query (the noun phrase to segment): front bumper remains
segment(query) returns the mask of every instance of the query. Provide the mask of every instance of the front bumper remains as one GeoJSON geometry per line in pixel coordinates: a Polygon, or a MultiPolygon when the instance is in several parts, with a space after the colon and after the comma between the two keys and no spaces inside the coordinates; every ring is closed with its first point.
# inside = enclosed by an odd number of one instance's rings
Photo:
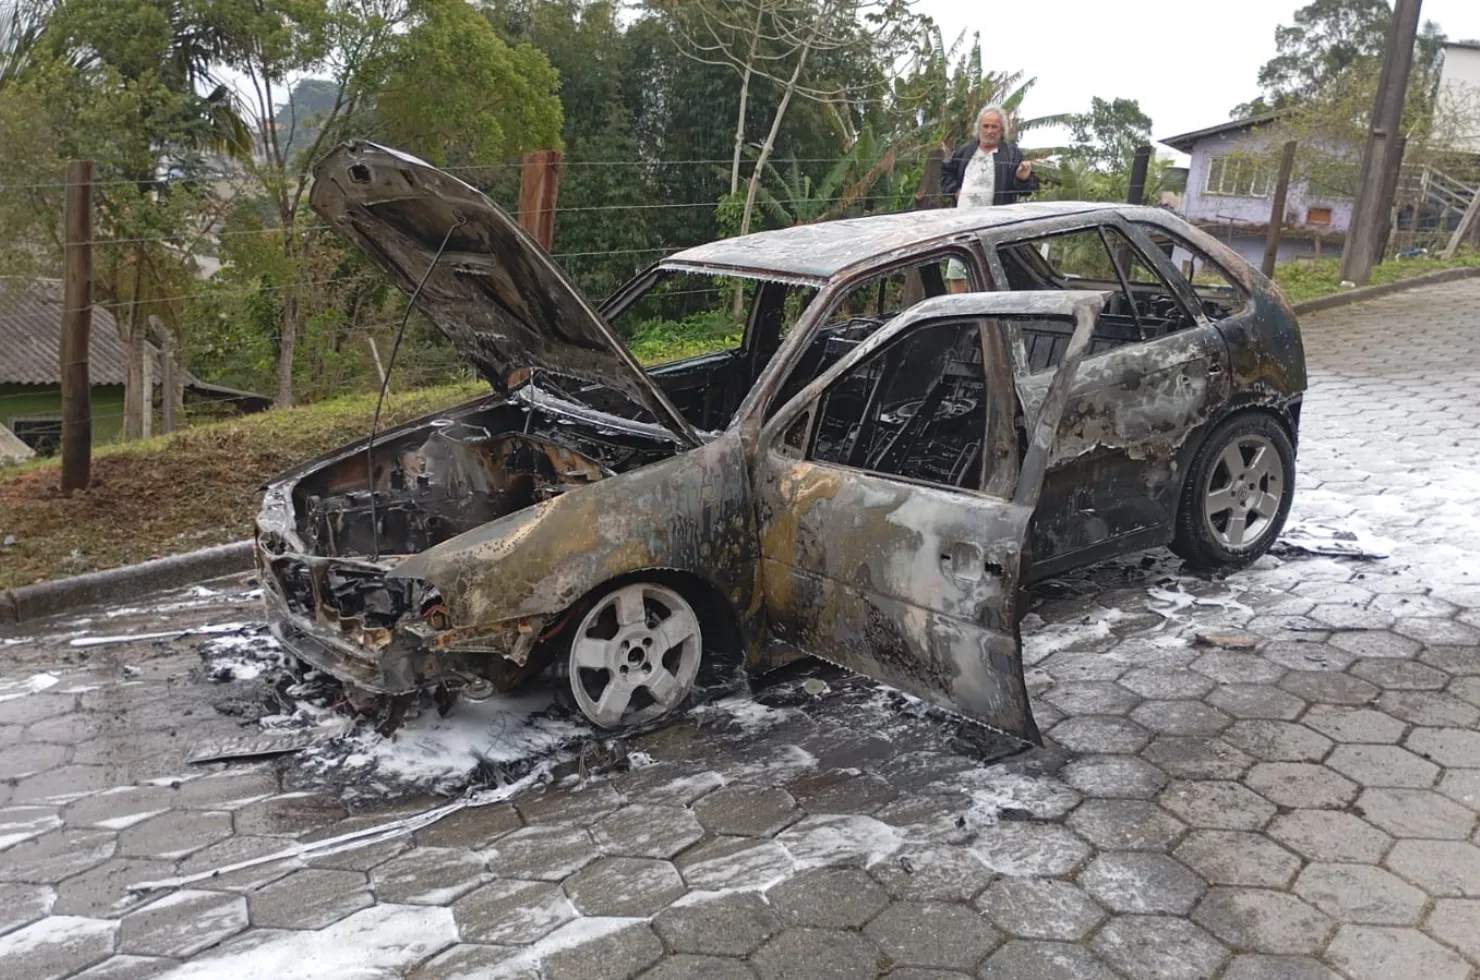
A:
{"type": "Polygon", "coordinates": [[[295,554],[267,555],[259,549],[257,558],[270,631],[289,654],[355,688],[381,695],[402,695],[441,687],[451,690],[509,691],[545,664],[534,655],[545,617],[535,616],[472,627],[452,626],[436,592],[422,583],[396,580],[395,585],[415,599],[392,615],[383,609],[376,617],[342,615],[326,597],[330,572],[350,569],[360,573],[385,570],[367,564],[295,554]],[[389,625],[378,625],[370,620],[395,620],[389,625]]]}

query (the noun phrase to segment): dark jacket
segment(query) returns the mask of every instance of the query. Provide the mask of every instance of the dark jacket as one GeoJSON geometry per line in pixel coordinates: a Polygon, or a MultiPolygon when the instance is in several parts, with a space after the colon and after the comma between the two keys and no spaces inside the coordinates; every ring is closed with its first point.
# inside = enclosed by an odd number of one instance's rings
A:
{"type": "MultiPolygon", "coordinates": [[[[996,149],[994,205],[1013,204],[1039,188],[1039,177],[1031,173],[1027,180],[1018,180],[1015,171],[1024,158],[1016,142],[1003,139],[996,149]]],[[[951,197],[954,203],[961,189],[968,163],[978,149],[978,141],[972,141],[959,147],[942,165],[942,192],[951,197]]]]}

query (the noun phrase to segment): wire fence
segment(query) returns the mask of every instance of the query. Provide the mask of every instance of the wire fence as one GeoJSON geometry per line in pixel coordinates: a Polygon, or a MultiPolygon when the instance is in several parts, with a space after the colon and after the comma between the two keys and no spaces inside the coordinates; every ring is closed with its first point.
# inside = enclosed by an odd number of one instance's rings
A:
{"type": "MultiPolygon", "coordinates": [[[[99,261],[124,262],[116,250],[152,246],[212,259],[233,242],[253,238],[283,239],[335,234],[333,226],[310,216],[288,229],[275,224],[251,228],[222,227],[226,216],[222,212],[192,227],[168,234],[98,235],[86,243],[99,251],[99,261]]],[[[253,299],[278,300],[284,293],[317,294],[321,300],[331,292],[352,293],[352,287],[386,283],[378,271],[346,275],[308,276],[294,281],[253,283],[204,278],[187,289],[160,295],[144,295],[140,301],[152,309],[201,302],[216,310],[253,299]]],[[[340,328],[339,343],[361,345],[353,353],[359,370],[343,372],[326,381],[295,383],[294,401],[309,401],[365,389],[378,380],[378,366],[364,339],[384,336],[400,312],[383,307],[367,311],[366,319],[340,328]]],[[[910,206],[913,197],[897,190],[894,194],[826,194],[788,199],[786,189],[768,180],[765,194],[755,203],[758,220],[771,222],[781,210],[797,223],[805,223],[844,210],[874,212],[910,206]]],[[[637,220],[640,215],[714,212],[721,205],[717,199],[620,203],[578,203],[554,208],[557,240],[580,241],[581,235],[561,235],[560,229],[569,223],[585,223],[597,216],[608,215],[637,220]]],[[[629,274],[708,238],[686,241],[660,241],[640,247],[580,248],[552,251],[551,256],[562,263],[621,259],[612,266],[629,274]]],[[[560,161],[560,171],[608,168],[619,171],[642,169],[655,172],[678,167],[731,167],[733,157],[697,158],[668,160],[560,161]]],[[[150,187],[218,182],[245,191],[244,201],[261,194],[263,186],[251,173],[226,172],[167,176],[150,187]]],[[[521,171],[528,163],[509,162],[439,168],[460,175],[500,175],[521,171]]],[[[0,184],[0,192],[34,192],[66,188],[66,181],[0,184]]],[[[6,407],[36,401],[32,393],[14,390],[0,393],[0,424],[6,423],[6,407]]],[[[779,162],[831,169],[838,159],[809,159],[779,162]]],[[[124,417],[122,411],[94,414],[95,421],[112,425],[124,417]]],[[[117,315],[130,308],[130,302],[102,302],[97,305],[117,315]]],[[[733,289],[673,291],[672,298],[707,292],[733,296],[733,289]]],[[[95,188],[139,184],[136,180],[112,179],[94,182],[95,188]]],[[[7,313],[4,295],[9,279],[0,276],[0,322],[7,313]]],[[[182,323],[182,334],[188,335],[192,324],[182,323]]],[[[631,234],[632,229],[621,228],[617,235],[631,234]]],[[[415,375],[398,370],[407,381],[415,375]]],[[[709,223],[695,223],[702,232],[709,223]]],[[[404,380],[392,379],[398,388],[404,380]]],[[[664,231],[673,234],[672,223],[664,231]]]]}
{"type": "MultiPolygon", "coordinates": [[[[124,268],[150,248],[213,260],[237,242],[295,240],[336,233],[332,226],[312,216],[287,229],[275,223],[246,229],[227,224],[228,209],[262,196],[263,188],[251,173],[221,172],[168,176],[152,182],[118,179],[95,180],[93,186],[103,191],[122,186],[145,186],[151,190],[208,184],[222,203],[189,227],[166,233],[100,233],[84,243],[96,250],[95,267],[124,268]]],[[[277,304],[285,294],[354,295],[357,288],[386,284],[382,274],[376,272],[309,276],[293,281],[242,282],[216,277],[198,280],[187,288],[140,295],[140,307],[152,311],[170,310],[188,348],[193,325],[188,319],[262,298],[277,304]]],[[[390,330],[399,313],[393,300],[371,308],[365,319],[337,327],[338,355],[349,357],[350,369],[327,369],[312,379],[294,378],[294,403],[311,402],[338,395],[366,392],[378,382],[390,330]]],[[[555,249],[551,254],[559,262],[600,262],[631,274],[674,253],[709,240],[710,221],[694,222],[695,235],[628,247],[555,249]]],[[[606,216],[638,222],[645,215],[698,215],[717,210],[720,200],[652,200],[592,204],[578,200],[555,209],[556,226],[606,216]]],[[[779,209],[794,213],[794,221],[814,220],[836,209],[874,210],[898,205],[895,196],[872,194],[828,194],[778,201],[762,193],[756,203],[757,224],[774,224],[779,209]]],[[[0,393],[0,425],[10,423],[44,445],[60,419],[46,408],[48,388],[14,385],[0,393]]],[[[397,366],[392,390],[468,378],[471,372],[445,357],[414,351],[397,366]]],[[[730,167],[734,159],[697,157],[672,160],[561,161],[561,172],[600,168],[657,173],[683,167],[730,167]]],[[[118,394],[107,394],[90,417],[105,434],[122,429],[128,414],[118,406],[118,394]]],[[[727,307],[731,288],[669,289],[664,301],[692,301],[727,307]]],[[[498,163],[442,168],[477,184],[479,177],[513,176],[525,163],[498,163]]],[[[64,190],[66,180],[0,183],[0,193],[33,194],[64,190]]],[[[4,293],[24,289],[40,277],[0,276],[0,323],[11,310],[4,293]]],[[[94,305],[123,324],[134,304],[107,294],[94,305]]],[[[156,424],[161,414],[162,369],[153,366],[151,399],[156,424]]],[[[274,386],[265,374],[256,386],[262,400],[272,395],[274,386]]],[[[127,292],[126,272],[122,284],[98,282],[104,293],[127,292]]],[[[175,367],[177,383],[195,382],[183,362],[175,367]]],[[[803,159],[796,164],[835,166],[835,159],[803,159]]],[[[557,232],[557,241],[581,242],[583,235],[557,232]]],[[[668,222],[668,234],[683,230],[688,221],[668,222]]],[[[98,223],[107,229],[107,214],[99,213],[98,223]]],[[[94,332],[115,327],[94,322],[94,332]]],[[[633,229],[618,226],[619,238],[633,229]]],[[[151,348],[151,364],[162,355],[151,348]]],[[[195,414],[187,408],[181,422],[195,414]]]]}
{"type": "MultiPolygon", "coordinates": [[[[226,171],[209,171],[187,174],[169,174],[144,180],[119,178],[91,181],[94,187],[136,186],[156,190],[174,185],[193,186],[205,183],[240,182],[257,187],[257,180],[251,174],[238,170],[226,171]]],[[[608,168],[619,169],[657,169],[682,166],[732,166],[733,157],[665,160],[561,160],[560,169],[608,168]]],[[[437,168],[448,173],[496,173],[522,170],[527,164],[521,161],[449,166],[437,168]]],[[[0,191],[29,190],[52,190],[68,187],[66,180],[19,183],[0,183],[0,191]]],[[[802,165],[837,164],[838,158],[787,158],[780,163],[802,165]]],[[[742,165],[754,163],[749,157],[742,157],[742,165]]]]}

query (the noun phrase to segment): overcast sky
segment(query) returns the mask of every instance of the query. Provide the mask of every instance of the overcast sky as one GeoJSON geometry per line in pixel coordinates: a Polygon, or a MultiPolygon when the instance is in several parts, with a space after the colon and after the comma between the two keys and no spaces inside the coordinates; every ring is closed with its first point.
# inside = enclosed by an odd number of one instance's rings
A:
{"type": "MultiPolygon", "coordinates": [[[[1244,0],[1217,4],[1201,0],[1126,5],[1094,0],[1057,0],[1047,3],[970,0],[918,0],[917,9],[932,16],[941,26],[948,46],[961,31],[981,32],[986,67],[995,70],[1021,70],[1038,81],[1022,108],[1026,116],[1085,111],[1092,96],[1134,98],[1154,122],[1153,137],[1160,139],[1226,121],[1233,106],[1257,95],[1257,71],[1274,53],[1274,29],[1305,4],[1296,0],[1244,0]]],[[[1480,0],[1424,0],[1422,18],[1435,21],[1451,39],[1480,39],[1480,0]]],[[[1051,142],[1063,137],[1046,134],[1026,140],[1051,142]]]]}

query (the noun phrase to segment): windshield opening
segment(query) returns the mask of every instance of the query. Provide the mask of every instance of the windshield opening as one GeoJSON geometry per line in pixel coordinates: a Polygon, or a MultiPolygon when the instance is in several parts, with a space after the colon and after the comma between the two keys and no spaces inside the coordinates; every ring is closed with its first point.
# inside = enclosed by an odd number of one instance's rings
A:
{"type": "MultiPolygon", "coordinates": [[[[717,431],[727,426],[737,409],[817,292],[816,288],[763,279],[660,268],[642,290],[609,318],[614,329],[685,419],[699,431],[717,431]]],[[[651,416],[620,396],[591,385],[574,389],[564,385],[567,396],[608,413],[648,421],[651,416]]]]}

